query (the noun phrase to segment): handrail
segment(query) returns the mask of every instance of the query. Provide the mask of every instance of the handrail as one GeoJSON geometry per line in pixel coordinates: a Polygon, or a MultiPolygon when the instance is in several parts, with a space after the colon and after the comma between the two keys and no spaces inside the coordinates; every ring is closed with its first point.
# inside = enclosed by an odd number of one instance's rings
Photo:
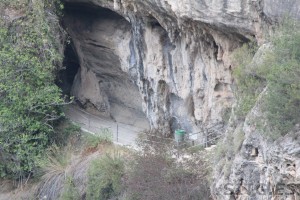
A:
{"type": "MultiPolygon", "coordinates": [[[[80,115],[83,116],[87,120],[87,124],[82,122],[76,122],[77,124],[82,124],[78,126],[80,126],[83,125],[87,127],[87,129],[85,128],[89,132],[96,134],[96,132],[100,131],[99,132],[102,131],[102,129],[107,128],[108,129],[111,130],[113,138],[114,141],[117,141],[119,143],[120,143],[119,140],[124,141],[127,143],[131,144],[131,143],[134,143],[135,139],[137,138],[137,135],[127,134],[125,138],[124,135],[120,134],[118,129],[125,129],[125,130],[128,130],[134,134],[139,134],[142,133],[142,128],[136,127],[128,124],[120,123],[120,122],[109,121],[110,120],[104,119],[100,117],[87,112],[88,112],[75,106],[72,106],[76,110],[84,113],[86,114],[102,121],[107,122],[111,124],[111,126],[101,125],[101,127],[94,126],[90,123],[91,119],[89,117],[87,117],[82,114],[80,115]],[[141,129],[138,131],[133,129],[141,129]],[[116,130],[117,131],[116,134],[114,134],[116,130]],[[133,141],[127,138],[131,138],[133,141]],[[130,129],[131,126],[133,129],[130,129]]],[[[205,137],[205,141],[202,142],[200,143],[198,141],[197,144],[195,146],[205,145],[206,148],[212,142],[216,141],[218,139],[224,135],[219,130],[213,130],[212,132],[211,130],[208,129],[211,129],[219,125],[219,124],[217,124],[208,128],[206,128],[200,131],[194,133],[188,133],[187,136],[192,136],[200,133],[209,133],[204,136],[205,137]],[[208,139],[211,135],[217,135],[212,138],[208,139]]],[[[170,141],[175,142],[174,139],[171,138],[165,138],[157,135],[147,134],[148,136],[152,136],[161,139],[170,141]]],[[[159,141],[151,141],[151,142],[164,143],[159,141]]],[[[151,140],[141,139],[145,141],[150,141],[151,140]]],[[[179,144],[177,146],[181,146],[181,144],[179,144]]],[[[189,138],[187,138],[189,140],[189,138]]]]}

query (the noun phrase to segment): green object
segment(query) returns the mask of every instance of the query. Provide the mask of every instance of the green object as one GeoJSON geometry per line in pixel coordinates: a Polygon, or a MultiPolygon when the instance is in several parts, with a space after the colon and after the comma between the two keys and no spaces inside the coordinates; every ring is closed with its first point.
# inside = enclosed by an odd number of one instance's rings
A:
{"type": "Polygon", "coordinates": [[[178,129],[176,130],[175,131],[175,140],[178,144],[179,143],[184,141],[184,136],[186,133],[184,130],[178,129]]]}

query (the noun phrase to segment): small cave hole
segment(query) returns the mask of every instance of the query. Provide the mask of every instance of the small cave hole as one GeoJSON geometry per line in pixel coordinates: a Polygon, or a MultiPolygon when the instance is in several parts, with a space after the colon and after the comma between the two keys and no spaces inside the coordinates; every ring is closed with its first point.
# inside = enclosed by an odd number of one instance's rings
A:
{"type": "Polygon", "coordinates": [[[253,157],[257,157],[258,155],[258,148],[252,148],[251,155],[253,157]]]}
{"type": "Polygon", "coordinates": [[[214,56],[217,60],[219,52],[219,48],[216,42],[214,40],[212,44],[214,51],[214,56]]]}
{"type": "Polygon", "coordinates": [[[222,91],[224,87],[225,86],[221,83],[217,83],[215,86],[214,91],[219,92],[217,91],[222,91]]]}
{"type": "Polygon", "coordinates": [[[149,16],[147,19],[148,24],[150,25],[152,29],[157,28],[162,28],[163,30],[163,28],[156,18],[152,16],[149,16]]]}
{"type": "Polygon", "coordinates": [[[64,57],[63,64],[64,68],[63,69],[59,71],[56,83],[62,90],[64,95],[70,96],[71,95],[71,91],[74,80],[79,68],[80,68],[79,60],[74,46],[72,40],[70,43],[66,45],[64,53],[64,57]]]}

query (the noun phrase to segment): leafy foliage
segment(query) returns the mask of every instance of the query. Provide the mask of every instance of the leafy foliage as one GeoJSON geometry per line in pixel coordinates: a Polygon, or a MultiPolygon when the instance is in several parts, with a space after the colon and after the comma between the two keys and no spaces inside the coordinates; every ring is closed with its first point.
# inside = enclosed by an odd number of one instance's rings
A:
{"type": "Polygon", "coordinates": [[[104,128],[98,133],[92,134],[88,134],[88,133],[83,136],[83,141],[87,144],[85,145],[91,148],[95,148],[100,144],[112,144],[113,139],[113,135],[110,129],[106,128],[104,128]]]}
{"type": "Polygon", "coordinates": [[[235,51],[234,56],[234,62],[238,66],[234,71],[234,76],[236,80],[236,86],[237,84],[236,93],[236,97],[238,102],[238,106],[236,112],[237,116],[242,120],[251,109],[255,103],[258,96],[262,90],[264,83],[264,79],[258,76],[256,72],[252,66],[253,64],[252,59],[253,61],[254,56],[257,51],[257,47],[255,43],[252,42],[248,44],[245,44],[240,48],[235,51]]]}
{"type": "Polygon", "coordinates": [[[263,67],[269,73],[266,73],[266,78],[268,81],[268,92],[264,104],[264,108],[267,113],[267,118],[269,123],[272,128],[271,135],[277,136],[285,134],[292,129],[293,126],[300,121],[300,44],[300,25],[291,20],[286,20],[279,28],[271,39],[272,47],[268,52],[263,67]]]}
{"type": "Polygon", "coordinates": [[[74,181],[71,177],[67,177],[66,180],[63,193],[62,194],[60,198],[62,200],[81,200],[81,197],[76,187],[75,186],[74,181]]]}
{"type": "Polygon", "coordinates": [[[49,143],[49,137],[53,136],[55,122],[63,115],[60,107],[63,103],[60,89],[54,85],[55,71],[56,68],[54,64],[60,60],[57,47],[55,45],[55,41],[51,34],[51,28],[48,23],[45,10],[45,4],[41,1],[37,1],[34,5],[23,2],[27,10],[23,17],[8,25],[1,18],[0,39],[0,144],[0,173],[1,177],[11,177],[16,178],[26,176],[32,172],[36,166],[36,161],[49,143]]]}
{"type": "Polygon", "coordinates": [[[290,19],[285,19],[270,38],[270,44],[265,46],[265,48],[261,50],[264,53],[256,52],[261,55],[255,56],[254,61],[251,61],[255,51],[247,45],[238,50],[235,55],[238,66],[234,73],[237,80],[237,96],[239,101],[238,112],[241,116],[245,116],[254,105],[259,94],[266,85],[268,87],[268,91],[265,97],[263,98],[262,107],[271,130],[264,132],[274,139],[289,132],[296,123],[299,123],[300,119],[300,77],[300,26],[294,21],[290,19]]]}
{"type": "Polygon", "coordinates": [[[122,190],[122,178],[124,174],[124,162],[118,154],[112,155],[107,154],[101,158],[93,161],[89,169],[88,174],[87,197],[88,200],[106,200],[111,198],[120,194],[122,190]]]}

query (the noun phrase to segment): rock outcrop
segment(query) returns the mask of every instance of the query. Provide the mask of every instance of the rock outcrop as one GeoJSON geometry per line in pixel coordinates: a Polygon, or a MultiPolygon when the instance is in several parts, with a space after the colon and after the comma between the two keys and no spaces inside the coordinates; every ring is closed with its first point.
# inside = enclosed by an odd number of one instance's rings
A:
{"type": "MultiPolygon", "coordinates": [[[[223,117],[234,103],[232,70],[233,66],[230,58],[233,51],[242,44],[254,39],[261,45],[264,41],[265,37],[272,29],[272,25],[280,18],[288,14],[293,17],[300,18],[300,1],[295,0],[139,0],[66,0],[66,11],[64,19],[65,26],[73,41],[78,58],[80,67],[73,84],[72,93],[82,104],[91,104],[101,113],[114,118],[118,121],[129,122],[132,116],[136,118],[148,118],[151,128],[158,128],[167,133],[181,127],[189,132],[197,132],[203,128],[218,125],[222,128],[223,122],[223,117]]],[[[268,141],[262,137],[260,132],[247,121],[241,125],[245,140],[237,153],[232,156],[230,165],[225,175],[223,170],[216,170],[212,190],[215,199],[276,199],[281,186],[290,191],[291,195],[281,196],[286,199],[300,199],[295,195],[299,190],[299,132],[295,131],[275,143],[268,141]]]]}
{"type": "Polygon", "coordinates": [[[118,111],[113,106],[127,108],[132,111],[144,112],[150,122],[151,127],[161,129],[167,133],[177,128],[183,128],[190,132],[197,131],[203,126],[209,126],[222,123],[222,115],[233,102],[231,67],[229,56],[232,50],[256,34],[256,24],[260,17],[253,4],[230,3],[224,6],[221,2],[213,4],[208,2],[172,1],[165,1],[161,2],[151,1],[80,1],[68,0],[66,6],[67,11],[64,22],[73,40],[80,63],[80,71],[75,79],[72,91],[73,95],[84,104],[90,102],[100,111],[118,118],[118,111]],[[257,15],[254,20],[252,15],[257,15]]]}
{"type": "MultiPolygon", "coordinates": [[[[264,118],[258,101],[257,105],[253,108],[246,118],[245,122],[228,128],[222,145],[227,146],[227,150],[218,163],[218,165],[214,170],[214,179],[212,187],[212,193],[215,199],[229,200],[233,199],[240,200],[248,199],[263,200],[295,200],[300,199],[300,124],[296,125],[294,129],[288,134],[280,138],[275,141],[266,139],[267,137],[262,128],[258,125],[264,118]],[[241,144],[228,141],[242,136],[244,139],[241,144]],[[238,144],[235,152],[229,152],[238,144]]],[[[263,93],[267,91],[265,89],[263,93]]]]}

